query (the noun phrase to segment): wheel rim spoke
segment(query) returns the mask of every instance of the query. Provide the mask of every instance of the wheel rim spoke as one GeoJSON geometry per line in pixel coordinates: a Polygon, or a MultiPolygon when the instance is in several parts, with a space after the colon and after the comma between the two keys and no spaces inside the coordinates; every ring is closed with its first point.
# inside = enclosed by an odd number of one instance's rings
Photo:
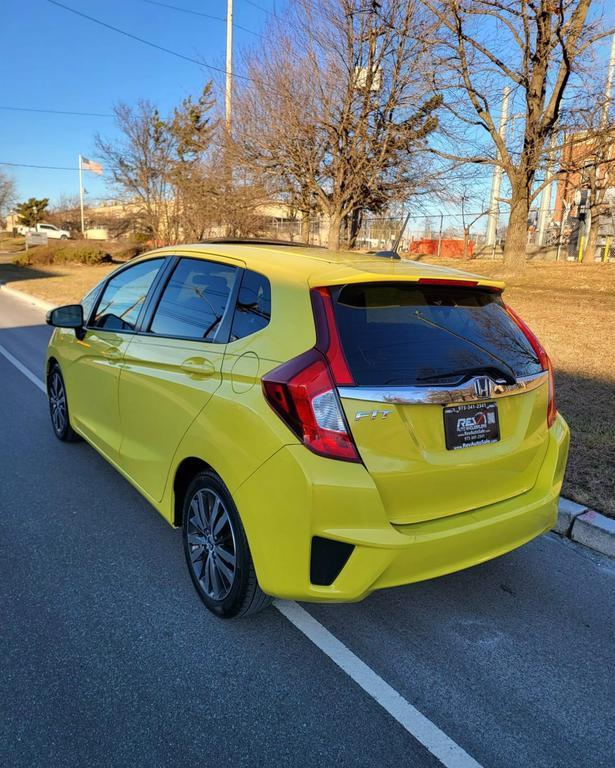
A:
{"type": "Polygon", "coordinates": [[[225,509],[219,517],[217,521],[213,526],[212,531],[214,536],[218,536],[222,530],[229,522],[228,514],[225,509]]]}
{"type": "Polygon", "coordinates": [[[220,557],[218,557],[216,564],[219,571],[222,576],[226,579],[229,584],[231,584],[234,578],[234,570],[228,567],[220,557]]]}

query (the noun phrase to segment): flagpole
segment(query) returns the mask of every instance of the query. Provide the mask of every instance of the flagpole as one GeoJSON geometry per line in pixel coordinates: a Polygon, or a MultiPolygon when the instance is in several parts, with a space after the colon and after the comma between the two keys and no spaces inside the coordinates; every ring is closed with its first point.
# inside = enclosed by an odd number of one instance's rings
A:
{"type": "Polygon", "coordinates": [[[81,223],[81,232],[83,237],[85,238],[84,213],[83,183],[82,174],[82,158],[80,153],[78,157],[79,173],[80,201],[81,223]]]}

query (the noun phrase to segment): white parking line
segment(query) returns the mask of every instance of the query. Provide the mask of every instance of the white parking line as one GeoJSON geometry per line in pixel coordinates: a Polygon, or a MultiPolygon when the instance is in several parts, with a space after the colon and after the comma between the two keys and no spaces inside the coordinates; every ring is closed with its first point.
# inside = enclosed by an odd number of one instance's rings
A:
{"type": "Polygon", "coordinates": [[[24,375],[36,386],[44,393],[46,393],[46,388],[44,383],[7,350],[4,346],[0,345],[0,353],[15,367],[24,375]]]}
{"type": "Polygon", "coordinates": [[[379,704],[447,768],[481,768],[480,764],[411,704],[312,616],[295,602],[276,600],[273,604],[283,615],[379,704]]]}
{"type": "MultiPolygon", "coordinates": [[[[281,614],[300,631],[384,709],[412,736],[440,761],[447,768],[481,768],[480,764],[402,696],[310,614],[295,602],[275,600],[274,605],[281,614]]],[[[0,353],[16,368],[45,394],[46,388],[43,382],[7,350],[4,346],[0,345],[0,353]]]]}

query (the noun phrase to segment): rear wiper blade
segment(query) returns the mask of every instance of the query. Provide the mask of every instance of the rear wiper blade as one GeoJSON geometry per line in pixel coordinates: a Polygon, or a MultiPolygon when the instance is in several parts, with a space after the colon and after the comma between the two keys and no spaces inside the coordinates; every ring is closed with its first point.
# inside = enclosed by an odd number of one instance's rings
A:
{"type": "Polygon", "coordinates": [[[431,326],[444,331],[459,339],[465,343],[473,346],[485,353],[490,357],[500,362],[508,370],[513,381],[516,381],[516,376],[514,371],[511,366],[499,357],[487,349],[476,342],[461,335],[444,326],[437,323],[431,320],[422,314],[420,310],[415,310],[415,316],[422,321],[431,326]]]}

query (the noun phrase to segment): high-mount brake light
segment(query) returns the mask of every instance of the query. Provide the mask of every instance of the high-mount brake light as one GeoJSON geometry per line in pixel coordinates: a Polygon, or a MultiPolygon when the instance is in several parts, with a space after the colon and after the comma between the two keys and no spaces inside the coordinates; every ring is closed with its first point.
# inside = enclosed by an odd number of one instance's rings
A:
{"type": "Polygon", "coordinates": [[[316,328],[316,346],[263,376],[262,383],[265,398],[276,413],[308,448],[319,455],[352,462],[361,462],[360,457],[349,431],[336,389],[340,385],[355,384],[344,355],[336,326],[331,296],[327,288],[318,288],[311,292],[312,303],[316,328]]]}
{"type": "Polygon", "coordinates": [[[509,306],[504,304],[506,311],[511,318],[527,339],[536,355],[541,365],[543,370],[548,371],[548,393],[547,424],[550,428],[555,421],[557,414],[557,410],[555,396],[555,385],[553,368],[549,356],[536,336],[522,318],[509,306]]]}
{"type": "Polygon", "coordinates": [[[432,285],[457,287],[480,288],[480,289],[495,293],[501,293],[502,289],[497,286],[480,286],[478,280],[462,279],[432,278],[423,277],[418,279],[418,283],[422,285],[432,285]]]}

